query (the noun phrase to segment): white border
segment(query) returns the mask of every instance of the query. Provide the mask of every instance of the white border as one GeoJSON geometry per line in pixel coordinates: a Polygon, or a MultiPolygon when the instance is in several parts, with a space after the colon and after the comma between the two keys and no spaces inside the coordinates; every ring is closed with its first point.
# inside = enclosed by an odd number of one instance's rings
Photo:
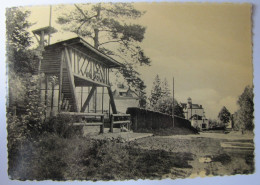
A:
{"type": "MultiPolygon", "coordinates": [[[[102,184],[138,184],[142,185],[147,184],[151,185],[156,184],[186,185],[192,184],[207,185],[209,184],[214,185],[244,185],[248,184],[253,185],[259,185],[260,181],[259,164],[259,133],[260,128],[258,124],[260,119],[259,93],[260,89],[259,84],[260,74],[256,72],[260,70],[260,62],[259,64],[260,55],[260,1],[256,0],[208,0],[179,0],[176,2],[222,2],[251,3],[254,5],[253,12],[253,52],[254,70],[255,100],[254,98],[255,106],[255,131],[256,135],[255,139],[256,155],[256,172],[252,175],[242,175],[219,177],[213,177],[189,179],[167,180],[169,179],[158,181],[160,180],[148,181],[150,180],[126,181],[121,181],[97,182],[95,183],[102,184]]],[[[95,182],[82,181],[61,182],[49,181],[42,181],[38,182],[34,181],[10,181],[7,175],[7,149],[6,145],[7,143],[6,138],[7,136],[5,120],[5,107],[6,85],[5,53],[5,8],[15,6],[47,5],[51,3],[53,4],[72,3],[82,3],[87,1],[79,0],[57,0],[54,2],[50,0],[40,0],[36,1],[32,0],[25,0],[21,1],[9,0],[7,1],[1,1],[2,5],[0,7],[0,33],[0,54],[1,58],[0,63],[1,63],[0,72],[0,108],[1,106],[0,113],[0,142],[1,140],[0,149],[0,184],[6,185],[31,184],[39,184],[50,185],[58,183],[61,184],[94,184],[95,182]]],[[[87,2],[99,2],[96,0],[91,0],[87,2]]],[[[103,0],[101,1],[111,2],[111,0],[103,0]]],[[[142,0],[148,2],[155,2],[148,0],[142,0]]],[[[166,2],[157,0],[156,2],[166,2]]],[[[133,2],[129,0],[123,0],[126,1],[133,2]]],[[[177,0],[173,0],[172,2],[177,0]]]]}

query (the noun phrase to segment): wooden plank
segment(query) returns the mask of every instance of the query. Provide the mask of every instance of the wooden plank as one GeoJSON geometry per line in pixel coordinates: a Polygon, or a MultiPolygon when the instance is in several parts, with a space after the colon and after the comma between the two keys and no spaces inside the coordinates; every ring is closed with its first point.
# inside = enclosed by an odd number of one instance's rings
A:
{"type": "Polygon", "coordinates": [[[104,111],[104,87],[102,87],[102,114],[104,111]]]}
{"type": "Polygon", "coordinates": [[[65,46],[65,48],[66,62],[68,75],[71,89],[72,96],[74,108],[77,113],[79,110],[76,96],[76,92],[75,87],[74,78],[71,68],[70,64],[71,64],[69,55],[68,50],[65,46]]]}
{"type": "Polygon", "coordinates": [[[113,124],[119,124],[130,123],[130,120],[126,120],[128,121],[114,121],[113,124]]]}
{"type": "Polygon", "coordinates": [[[89,123],[80,122],[76,123],[72,123],[72,125],[79,126],[100,126],[104,124],[101,122],[95,122],[89,123]]]}
{"type": "Polygon", "coordinates": [[[95,92],[96,86],[93,86],[90,92],[89,93],[88,97],[87,98],[82,107],[80,112],[84,112],[87,106],[88,106],[92,96],[93,96],[94,92],[95,92]]]}
{"type": "Polygon", "coordinates": [[[112,87],[107,87],[109,96],[110,98],[110,102],[113,113],[113,114],[117,114],[116,106],[115,103],[113,95],[111,88],[112,87]]]}
{"type": "MultiPolygon", "coordinates": [[[[88,59],[87,61],[87,65],[84,71],[84,75],[87,76],[87,72],[90,61],[88,59]]],[[[83,59],[86,60],[86,59],[87,58],[83,59]]]]}
{"type": "Polygon", "coordinates": [[[83,75],[75,74],[76,73],[72,74],[76,77],[91,83],[96,85],[97,86],[109,87],[109,85],[104,83],[95,81],[87,77],[81,76],[83,75]]]}
{"type": "Polygon", "coordinates": [[[111,114],[115,117],[130,117],[132,115],[128,114],[111,114]]]}
{"type": "Polygon", "coordinates": [[[61,55],[63,56],[61,56],[60,65],[60,71],[59,86],[59,92],[58,103],[59,101],[58,111],[61,111],[61,107],[63,99],[62,96],[62,87],[63,73],[63,63],[64,57],[63,59],[64,55],[62,51],[61,55]]]}
{"type": "Polygon", "coordinates": [[[60,112],[59,114],[63,115],[78,116],[104,116],[104,114],[100,113],[91,113],[77,112],[60,112]]]}

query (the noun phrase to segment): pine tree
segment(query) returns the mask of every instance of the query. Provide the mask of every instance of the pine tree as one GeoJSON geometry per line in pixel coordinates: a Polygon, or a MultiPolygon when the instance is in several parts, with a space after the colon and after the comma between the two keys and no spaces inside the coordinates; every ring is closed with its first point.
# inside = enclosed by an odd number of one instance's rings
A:
{"type": "Polygon", "coordinates": [[[74,10],[68,13],[66,12],[58,17],[58,23],[63,25],[64,30],[72,32],[78,35],[92,40],[95,48],[97,48],[106,54],[118,58],[125,65],[118,70],[133,90],[144,97],[146,87],[137,70],[137,66],[142,65],[150,65],[150,60],[144,53],[143,49],[140,47],[140,43],[143,41],[146,28],[140,25],[130,23],[134,20],[140,17],[145,13],[134,8],[134,6],[130,3],[103,3],[93,4],[89,3],[89,4],[74,5],[74,10]]]}
{"type": "Polygon", "coordinates": [[[151,91],[151,95],[149,99],[150,103],[150,107],[153,109],[159,100],[161,99],[162,95],[161,86],[161,82],[158,74],[157,74],[153,83],[153,86],[151,91]]]}
{"type": "Polygon", "coordinates": [[[160,96],[165,97],[169,97],[170,95],[170,91],[168,82],[166,78],[165,78],[163,82],[161,84],[161,89],[162,95],[160,96]]]}

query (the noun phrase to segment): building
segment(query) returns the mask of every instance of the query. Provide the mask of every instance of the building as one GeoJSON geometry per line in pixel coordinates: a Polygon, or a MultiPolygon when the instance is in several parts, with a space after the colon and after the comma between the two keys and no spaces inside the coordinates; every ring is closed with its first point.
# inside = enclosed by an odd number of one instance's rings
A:
{"type": "Polygon", "coordinates": [[[126,86],[123,84],[118,84],[116,89],[113,91],[113,95],[115,103],[117,107],[118,112],[125,113],[128,107],[139,107],[139,102],[140,98],[138,96],[134,91],[129,88],[131,87],[126,86]]]}
{"type": "Polygon", "coordinates": [[[183,109],[185,117],[185,119],[191,120],[190,121],[192,126],[196,128],[199,128],[201,130],[210,128],[209,127],[209,121],[206,117],[205,115],[204,108],[203,109],[202,105],[192,103],[192,99],[190,97],[187,99],[187,103],[181,103],[181,105],[183,109]]]}

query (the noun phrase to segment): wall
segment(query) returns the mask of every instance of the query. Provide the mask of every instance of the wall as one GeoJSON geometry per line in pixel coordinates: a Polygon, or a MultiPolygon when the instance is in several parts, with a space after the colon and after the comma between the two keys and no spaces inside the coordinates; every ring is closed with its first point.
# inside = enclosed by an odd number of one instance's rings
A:
{"type": "MultiPolygon", "coordinates": [[[[135,131],[139,129],[156,129],[169,128],[173,128],[173,125],[172,116],[167,114],[162,113],[134,107],[130,107],[127,109],[127,113],[130,114],[131,114],[132,128],[135,131]]],[[[186,119],[175,116],[174,119],[174,127],[184,127],[189,128],[193,130],[194,129],[191,125],[190,121],[186,120],[186,119]]]]}

